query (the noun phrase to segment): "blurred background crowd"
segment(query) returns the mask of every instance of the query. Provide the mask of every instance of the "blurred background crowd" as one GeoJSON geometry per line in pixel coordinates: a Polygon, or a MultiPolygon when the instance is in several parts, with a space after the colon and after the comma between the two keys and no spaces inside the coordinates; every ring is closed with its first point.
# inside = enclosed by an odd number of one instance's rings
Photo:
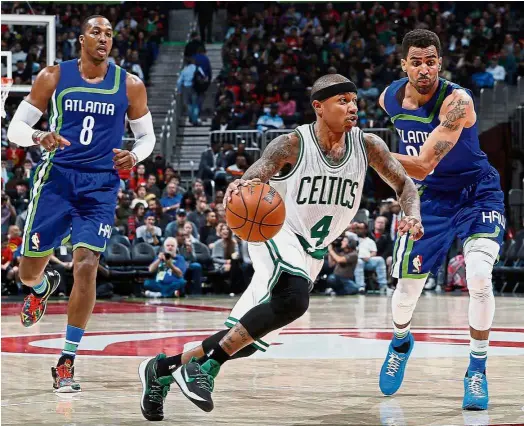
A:
{"type": "MultiPolygon", "coordinates": [[[[351,8],[329,3],[289,3],[259,2],[247,8],[243,3],[230,2],[218,5],[210,1],[195,8],[199,30],[192,33],[184,49],[185,63],[176,82],[185,104],[190,125],[200,126],[204,100],[213,81],[215,85],[211,130],[259,130],[287,128],[315,120],[309,104],[309,91],[314,80],[326,73],[339,73],[350,77],[359,87],[359,126],[363,128],[390,127],[389,120],[376,102],[382,90],[394,80],[402,77],[400,44],[404,33],[415,28],[433,29],[441,38],[444,60],[441,76],[477,91],[501,81],[511,85],[524,73],[524,56],[520,28],[524,28],[522,9],[511,3],[460,4],[451,2],[353,3],[351,8]],[[222,42],[222,68],[218,75],[213,75],[204,42],[222,42]],[[218,7],[227,8],[227,23],[221,30],[222,40],[213,40],[213,17],[218,7]]],[[[99,297],[110,297],[113,293],[157,298],[206,293],[240,294],[250,282],[253,270],[246,243],[235,237],[225,223],[224,190],[229,181],[242,175],[255,159],[243,143],[236,145],[215,141],[201,155],[197,176],[188,181],[163,155],[155,155],[129,172],[120,173],[121,183],[112,236],[99,268],[99,297]]],[[[390,277],[394,236],[402,214],[395,198],[375,198],[372,180],[368,175],[362,209],[343,235],[331,245],[314,291],[334,296],[371,292],[386,292],[395,284],[390,277]]],[[[78,37],[82,18],[92,14],[104,14],[112,23],[116,33],[110,59],[149,84],[149,75],[167,31],[167,16],[157,4],[128,2],[120,4],[16,3],[2,2],[2,13],[54,14],[57,22],[57,62],[77,57],[79,50],[78,37]]],[[[24,149],[6,141],[6,128],[21,98],[9,98],[6,108],[7,118],[2,121],[2,294],[18,294],[27,290],[18,282],[18,261],[34,171],[42,153],[39,147],[24,149]]],[[[2,50],[11,50],[15,84],[30,83],[45,64],[45,33],[30,27],[2,26],[2,50]]],[[[441,275],[428,279],[427,288],[465,289],[463,260],[459,241],[451,250],[441,275]]],[[[72,286],[72,247],[67,243],[57,248],[50,262],[64,276],[57,294],[66,298],[72,286]]],[[[45,114],[37,127],[48,130],[45,114]]]]}

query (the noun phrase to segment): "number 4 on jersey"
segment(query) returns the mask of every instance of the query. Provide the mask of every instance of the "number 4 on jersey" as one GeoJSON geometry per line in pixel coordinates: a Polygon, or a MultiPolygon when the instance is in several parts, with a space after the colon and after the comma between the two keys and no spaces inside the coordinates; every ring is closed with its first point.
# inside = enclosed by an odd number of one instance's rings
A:
{"type": "Polygon", "coordinates": [[[331,222],[332,222],[333,216],[325,216],[317,222],[311,229],[310,238],[319,239],[316,244],[316,248],[323,244],[325,238],[329,235],[331,222]]]}

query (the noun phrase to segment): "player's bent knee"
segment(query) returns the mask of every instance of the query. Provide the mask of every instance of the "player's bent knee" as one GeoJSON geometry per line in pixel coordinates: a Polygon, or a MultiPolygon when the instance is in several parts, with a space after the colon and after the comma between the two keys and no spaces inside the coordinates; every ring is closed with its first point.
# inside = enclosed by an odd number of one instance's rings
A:
{"type": "Polygon", "coordinates": [[[464,255],[466,267],[466,278],[468,282],[468,288],[470,281],[478,279],[483,280],[491,280],[492,276],[492,270],[497,258],[500,248],[499,244],[492,240],[485,238],[477,238],[469,241],[464,248],[464,255]]]}
{"type": "Polygon", "coordinates": [[[21,280],[24,285],[30,286],[34,286],[40,283],[42,279],[42,275],[44,271],[45,267],[47,263],[47,259],[41,258],[31,258],[23,257],[21,261],[19,270],[18,270],[20,282],[21,280]]]}
{"type": "Polygon", "coordinates": [[[283,273],[272,294],[271,305],[276,314],[288,316],[292,320],[300,318],[307,310],[309,306],[309,281],[302,277],[283,273]]]}

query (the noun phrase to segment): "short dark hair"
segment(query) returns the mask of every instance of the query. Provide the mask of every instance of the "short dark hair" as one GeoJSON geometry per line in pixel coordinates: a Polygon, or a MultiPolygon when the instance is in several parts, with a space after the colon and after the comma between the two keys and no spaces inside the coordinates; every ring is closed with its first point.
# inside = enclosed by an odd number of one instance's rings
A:
{"type": "Polygon", "coordinates": [[[437,51],[438,57],[441,57],[441,46],[439,38],[436,33],[428,30],[422,29],[417,29],[407,33],[404,37],[402,43],[402,55],[404,59],[406,59],[410,48],[413,47],[422,48],[426,48],[430,46],[435,46],[437,51]]]}
{"type": "Polygon", "coordinates": [[[318,92],[318,91],[335,84],[349,82],[349,79],[339,74],[327,74],[317,79],[314,83],[311,90],[311,97],[318,92]]]}
{"type": "Polygon", "coordinates": [[[84,34],[87,29],[90,19],[101,18],[108,20],[107,19],[106,17],[102,15],[96,14],[97,15],[92,15],[84,19],[81,26],[81,34],[84,34]]]}

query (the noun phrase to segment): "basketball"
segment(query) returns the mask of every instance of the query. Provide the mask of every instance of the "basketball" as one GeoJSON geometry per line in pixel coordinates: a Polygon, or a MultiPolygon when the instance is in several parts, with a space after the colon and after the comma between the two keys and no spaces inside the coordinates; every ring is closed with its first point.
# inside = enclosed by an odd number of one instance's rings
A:
{"type": "Polygon", "coordinates": [[[286,213],[284,204],[282,199],[276,190],[269,185],[260,183],[239,187],[239,194],[232,194],[231,201],[227,203],[226,212],[226,220],[228,225],[233,232],[242,239],[249,242],[261,242],[269,240],[279,232],[285,220],[286,213]]]}

